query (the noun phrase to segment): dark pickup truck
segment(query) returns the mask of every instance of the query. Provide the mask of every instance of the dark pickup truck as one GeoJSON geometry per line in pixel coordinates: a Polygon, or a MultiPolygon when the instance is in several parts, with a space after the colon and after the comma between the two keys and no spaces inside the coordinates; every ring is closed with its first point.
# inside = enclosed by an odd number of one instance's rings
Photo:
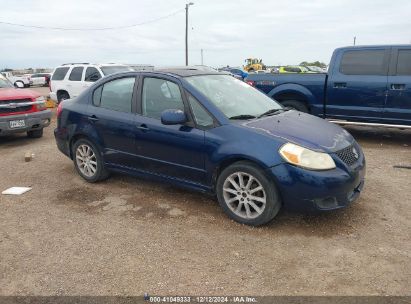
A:
{"type": "Polygon", "coordinates": [[[343,124],[391,126],[401,128],[411,128],[411,45],[392,45],[388,46],[360,46],[339,48],[334,51],[329,67],[328,73],[308,74],[250,74],[246,79],[247,83],[254,86],[272,98],[287,106],[343,124]]]}

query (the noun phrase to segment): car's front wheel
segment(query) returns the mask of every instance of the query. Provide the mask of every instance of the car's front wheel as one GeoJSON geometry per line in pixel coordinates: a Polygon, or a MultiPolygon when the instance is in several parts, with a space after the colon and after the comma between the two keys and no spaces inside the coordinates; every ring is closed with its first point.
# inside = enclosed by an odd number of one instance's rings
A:
{"type": "Polygon", "coordinates": [[[57,97],[58,103],[59,103],[67,99],[70,99],[70,97],[68,93],[64,91],[60,92],[57,93],[57,97]]]}
{"type": "Polygon", "coordinates": [[[79,139],[73,146],[73,159],[75,167],[78,173],[87,181],[93,183],[107,178],[109,174],[105,168],[103,160],[99,151],[97,147],[87,139],[79,139]]]}
{"type": "Polygon", "coordinates": [[[220,205],[229,217],[241,223],[253,226],[259,226],[268,223],[276,216],[280,209],[281,205],[281,201],[274,183],[270,181],[261,169],[249,162],[238,162],[228,167],[222,171],[217,181],[217,197],[220,205]]]}
{"type": "Polygon", "coordinates": [[[40,129],[36,130],[32,130],[27,132],[27,136],[30,138],[41,138],[43,135],[43,129],[40,129]]]}

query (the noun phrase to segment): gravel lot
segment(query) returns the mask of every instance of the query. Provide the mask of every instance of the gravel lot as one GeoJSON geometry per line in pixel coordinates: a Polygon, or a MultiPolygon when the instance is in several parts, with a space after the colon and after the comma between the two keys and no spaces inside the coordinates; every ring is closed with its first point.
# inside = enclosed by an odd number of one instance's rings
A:
{"type": "MultiPolygon", "coordinates": [[[[0,139],[0,191],[12,186],[32,186],[33,190],[21,196],[0,196],[0,295],[140,295],[144,293],[168,295],[239,295],[411,295],[411,170],[393,168],[394,165],[411,165],[411,131],[380,129],[348,128],[363,147],[367,160],[367,176],[365,189],[358,201],[345,210],[319,215],[303,215],[282,212],[269,226],[258,228],[243,226],[228,219],[213,199],[200,194],[126,176],[114,175],[108,180],[98,184],[89,184],[82,180],[75,171],[72,162],[57,150],[52,132],[55,126],[55,120],[41,139],[27,139],[24,134],[0,139]],[[31,162],[24,162],[24,155],[29,150],[36,155],[31,162]]],[[[46,94],[48,89],[38,88],[46,94]]]]}

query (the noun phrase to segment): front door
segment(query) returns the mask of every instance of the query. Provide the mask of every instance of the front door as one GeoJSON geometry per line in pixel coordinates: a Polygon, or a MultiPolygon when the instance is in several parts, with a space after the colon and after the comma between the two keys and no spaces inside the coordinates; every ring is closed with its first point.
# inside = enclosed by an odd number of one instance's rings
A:
{"type": "Polygon", "coordinates": [[[205,136],[204,131],[194,127],[194,124],[188,123],[184,125],[165,125],[161,123],[161,113],[167,109],[178,109],[184,111],[188,114],[189,110],[187,104],[184,100],[179,84],[172,78],[164,78],[144,77],[142,81],[142,87],[140,91],[140,115],[137,115],[136,122],[137,133],[136,140],[136,154],[142,158],[144,163],[144,170],[160,175],[188,181],[198,184],[204,184],[205,175],[204,160],[204,140],[205,136]]]}
{"type": "Polygon", "coordinates": [[[340,53],[335,60],[336,63],[328,79],[327,89],[326,112],[327,118],[332,118],[345,120],[377,122],[381,119],[384,107],[387,91],[388,64],[390,53],[390,49],[373,49],[349,50],[340,53]]]}
{"type": "Polygon", "coordinates": [[[390,74],[388,77],[388,96],[384,110],[383,119],[386,123],[405,125],[411,125],[411,47],[394,48],[390,70],[390,74]]]}

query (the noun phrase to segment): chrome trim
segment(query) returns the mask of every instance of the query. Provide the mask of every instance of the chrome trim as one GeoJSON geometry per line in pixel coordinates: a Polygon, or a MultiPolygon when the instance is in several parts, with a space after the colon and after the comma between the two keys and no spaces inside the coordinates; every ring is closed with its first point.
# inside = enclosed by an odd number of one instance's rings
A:
{"type": "Polygon", "coordinates": [[[13,109],[19,107],[30,106],[39,104],[43,104],[46,102],[44,101],[36,101],[34,102],[28,102],[14,103],[16,102],[5,104],[0,104],[0,108],[6,108],[13,109]]]}
{"type": "Polygon", "coordinates": [[[407,129],[411,129],[411,125],[404,125],[388,124],[374,123],[360,122],[356,122],[340,120],[333,120],[331,119],[327,121],[337,124],[344,125],[348,125],[367,126],[381,127],[394,128],[407,129]]]}

